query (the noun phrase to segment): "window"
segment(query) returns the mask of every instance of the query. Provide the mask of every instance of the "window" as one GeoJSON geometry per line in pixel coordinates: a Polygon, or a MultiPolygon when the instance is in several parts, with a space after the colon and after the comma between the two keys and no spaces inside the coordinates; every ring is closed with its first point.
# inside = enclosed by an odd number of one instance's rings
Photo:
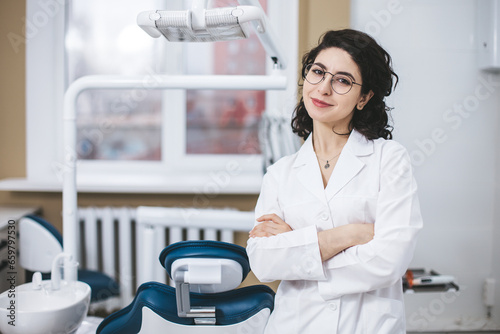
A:
{"type": "MultiPolygon", "coordinates": [[[[135,16],[146,8],[157,8],[165,5],[165,1],[150,0],[141,2],[113,0],[106,1],[90,0],[74,0],[69,2],[66,8],[66,29],[65,40],[66,62],[66,79],[69,84],[81,77],[88,75],[146,75],[148,71],[153,73],[165,71],[165,64],[168,60],[165,41],[152,38],[143,32],[135,21],[135,16]],[[110,8],[113,12],[111,20],[110,8]]],[[[161,161],[161,152],[162,92],[157,90],[98,90],[84,91],[78,99],[77,110],[77,151],[79,159],[88,160],[112,160],[128,161],[132,160],[161,161]]]]}
{"type": "MultiPolygon", "coordinates": [[[[173,59],[171,55],[175,48],[169,48],[169,43],[162,39],[155,39],[146,35],[131,18],[146,8],[157,8],[168,4],[164,1],[125,2],[118,0],[104,2],[95,0],[73,0],[67,8],[67,27],[65,40],[67,59],[67,76],[70,83],[81,76],[95,74],[107,74],[142,75],[153,69],[155,73],[165,73],[165,64],[173,59]],[[109,25],[109,7],[114,8],[113,23],[109,25]]],[[[79,103],[77,125],[78,129],[77,150],[80,159],[95,160],[162,160],[161,122],[163,109],[166,119],[172,108],[161,107],[170,94],[158,91],[121,91],[100,90],[82,93],[79,103]]],[[[265,108],[265,91],[208,91],[190,90],[186,96],[186,135],[185,154],[259,154],[258,125],[261,115],[265,108]]],[[[249,39],[215,43],[190,43],[182,47],[185,55],[180,66],[185,74],[238,74],[263,75],[266,71],[266,53],[253,30],[249,39]]],[[[237,6],[237,2],[217,0],[213,5],[218,7],[237,6]]],[[[266,0],[261,0],[261,5],[266,9],[266,0]]]]}
{"type": "MultiPolygon", "coordinates": [[[[259,191],[262,168],[258,138],[258,121],[266,106],[266,91],[155,91],[91,90],[82,93],[78,100],[78,179],[80,191],[169,192],[199,192],[218,179],[219,192],[240,193],[255,193],[259,191]],[[220,181],[223,175],[230,176],[229,181],[220,181]]],[[[50,8],[42,1],[28,0],[27,21],[44,15],[50,18],[27,42],[27,163],[28,181],[38,184],[42,188],[57,182],[64,170],[62,155],[62,104],[65,89],[71,81],[83,75],[96,74],[141,75],[166,74],[211,74],[228,73],[263,74],[271,68],[256,37],[241,41],[208,43],[169,43],[163,38],[153,39],[135,25],[135,18],[140,11],[186,5],[186,1],[141,1],[125,5],[123,1],[70,1],[67,8],[54,4],[50,8]],[[107,6],[101,9],[94,9],[90,6],[107,6]],[[65,11],[71,21],[65,22],[65,11]],[[89,15],[92,15],[92,24],[88,24],[89,15]],[[238,53],[249,58],[233,56],[238,53]],[[95,37],[90,48],[91,35],[95,37]],[[223,56],[230,60],[222,62],[223,56]]],[[[291,111],[295,102],[297,31],[297,1],[279,0],[267,0],[268,15],[287,54],[288,66],[285,74],[288,78],[288,90],[281,95],[279,107],[291,111]],[[273,22],[273,11],[277,13],[277,19],[273,22]]],[[[223,1],[222,5],[232,5],[236,1],[223,1]]]]}

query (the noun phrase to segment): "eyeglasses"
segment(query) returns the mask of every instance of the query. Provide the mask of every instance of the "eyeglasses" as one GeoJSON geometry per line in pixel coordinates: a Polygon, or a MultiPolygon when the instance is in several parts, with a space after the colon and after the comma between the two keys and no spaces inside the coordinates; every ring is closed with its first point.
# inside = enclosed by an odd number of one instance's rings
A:
{"type": "Polygon", "coordinates": [[[353,85],[357,85],[362,86],[361,84],[355,82],[350,76],[340,73],[334,74],[330,72],[325,71],[324,68],[317,64],[313,63],[314,64],[308,64],[305,69],[303,75],[305,80],[311,84],[315,85],[318,84],[324,80],[327,73],[332,75],[331,84],[332,89],[338,94],[342,95],[346,94],[351,90],[353,85]]]}

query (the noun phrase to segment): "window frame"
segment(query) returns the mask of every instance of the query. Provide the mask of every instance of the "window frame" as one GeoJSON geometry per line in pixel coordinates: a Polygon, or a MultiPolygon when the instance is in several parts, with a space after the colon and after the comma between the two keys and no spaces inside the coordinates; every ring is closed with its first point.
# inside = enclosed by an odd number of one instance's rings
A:
{"type": "MultiPolygon", "coordinates": [[[[175,122],[162,122],[162,156],[169,155],[176,163],[167,165],[165,157],[160,161],[77,161],[77,177],[78,191],[89,192],[164,193],[232,193],[255,194],[259,192],[263,172],[262,155],[185,155],[185,91],[172,91],[164,91],[178,112],[175,122]],[[177,138],[172,146],[172,137],[177,138]]],[[[63,111],[64,91],[67,86],[64,73],[64,36],[65,2],[51,2],[51,6],[36,0],[26,0],[27,7],[26,56],[26,168],[27,178],[20,185],[11,187],[26,190],[60,190],[64,171],[62,138],[63,134],[63,111]]],[[[273,102],[280,101],[278,108],[289,111],[290,116],[296,100],[298,25],[298,0],[268,0],[268,12],[277,36],[284,36],[280,40],[287,56],[287,69],[283,71],[288,78],[287,90],[282,92],[266,92],[266,109],[273,102]],[[287,15],[283,15],[283,7],[287,8],[287,15]],[[273,11],[277,19],[273,21],[273,11]]],[[[179,49],[176,53],[178,58],[182,57],[182,46],[173,46],[179,49]]],[[[273,69],[269,60],[267,74],[273,69]]]]}

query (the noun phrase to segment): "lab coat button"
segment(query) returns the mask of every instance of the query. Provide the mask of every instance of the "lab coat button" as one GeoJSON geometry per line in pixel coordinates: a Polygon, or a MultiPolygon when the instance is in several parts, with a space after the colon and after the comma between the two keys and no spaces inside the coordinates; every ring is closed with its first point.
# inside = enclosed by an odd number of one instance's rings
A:
{"type": "Polygon", "coordinates": [[[322,220],[327,221],[329,218],[328,214],[323,214],[321,217],[322,220]]]}
{"type": "Polygon", "coordinates": [[[328,306],[332,311],[336,311],[337,309],[337,304],[333,302],[332,302],[328,304],[328,306]]]}

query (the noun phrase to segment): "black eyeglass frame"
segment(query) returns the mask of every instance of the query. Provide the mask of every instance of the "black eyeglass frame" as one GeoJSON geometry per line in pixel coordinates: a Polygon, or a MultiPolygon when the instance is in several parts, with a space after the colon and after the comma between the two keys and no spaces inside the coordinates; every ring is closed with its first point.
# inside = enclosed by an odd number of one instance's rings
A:
{"type": "Polygon", "coordinates": [[[330,85],[333,91],[335,91],[337,94],[342,95],[348,94],[351,90],[354,84],[359,86],[362,87],[363,85],[358,83],[354,81],[354,78],[351,82],[351,85],[347,92],[343,93],[340,93],[335,90],[333,86],[333,82],[335,77],[338,73],[336,74],[330,73],[332,72],[325,71],[323,67],[315,63],[311,63],[307,65],[306,64],[303,75],[303,79],[313,85],[316,85],[324,81],[327,73],[331,75],[332,77],[331,82],[330,80],[330,85]],[[307,74],[313,65],[316,65],[322,68],[323,74],[323,76],[321,80],[315,83],[311,82],[307,79],[307,74]]]}

